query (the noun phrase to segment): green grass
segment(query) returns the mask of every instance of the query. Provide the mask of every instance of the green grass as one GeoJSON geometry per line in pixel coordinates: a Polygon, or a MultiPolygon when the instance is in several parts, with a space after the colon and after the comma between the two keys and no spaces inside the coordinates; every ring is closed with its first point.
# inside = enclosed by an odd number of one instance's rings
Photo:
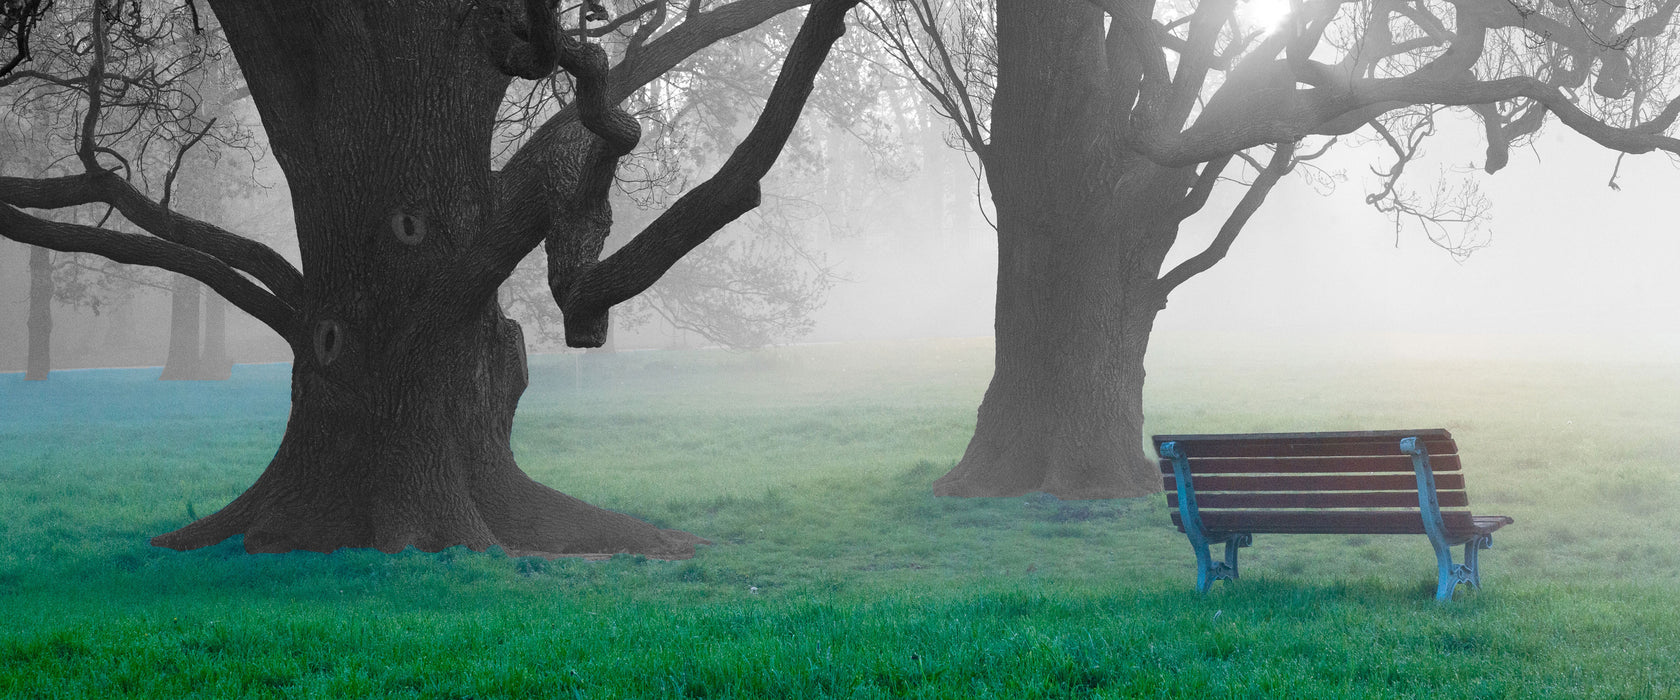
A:
{"type": "Polygon", "coordinates": [[[798,347],[754,353],[672,352],[535,357],[513,447],[535,478],[590,501],[713,539],[692,561],[511,559],[498,552],[245,555],[237,540],[187,554],[148,547],[145,540],[222,506],[255,479],[278,442],[287,407],[287,367],[242,365],[228,383],[159,383],[153,370],[61,372],[44,384],[0,374],[0,697],[1151,697],[1680,698],[1680,404],[1680,366],[1468,361],[1328,362],[1289,355],[1233,360],[1217,350],[1156,347],[1146,398],[1151,433],[1448,426],[1461,441],[1475,510],[1515,516],[1483,558],[1485,590],[1434,605],[1433,557],[1423,537],[1256,537],[1239,583],[1196,595],[1189,546],[1169,525],[1163,498],[1068,503],[1051,498],[933,499],[928,486],[962,453],[989,370],[989,344],[977,340],[798,347]]]}

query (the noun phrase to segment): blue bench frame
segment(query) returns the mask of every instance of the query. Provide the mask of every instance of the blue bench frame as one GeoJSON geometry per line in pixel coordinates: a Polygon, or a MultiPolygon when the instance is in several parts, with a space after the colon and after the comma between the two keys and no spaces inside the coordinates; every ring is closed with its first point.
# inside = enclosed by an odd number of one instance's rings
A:
{"type": "MultiPolygon", "coordinates": [[[[1474,534],[1464,541],[1463,563],[1454,562],[1451,537],[1445,525],[1438,502],[1436,486],[1427,448],[1417,437],[1406,437],[1399,441],[1400,450],[1411,457],[1416,478],[1422,524],[1436,555],[1438,570],[1437,601],[1449,601],[1459,584],[1468,584],[1474,589],[1480,589],[1478,551],[1492,547],[1491,533],[1474,534]]],[[[1252,533],[1241,532],[1221,533],[1216,540],[1204,529],[1198,506],[1188,456],[1175,440],[1159,445],[1159,456],[1172,460],[1178,499],[1178,505],[1185,532],[1197,557],[1197,590],[1202,593],[1210,592],[1213,582],[1220,580],[1235,581],[1238,577],[1238,549],[1252,545],[1252,533]],[[1221,542],[1225,545],[1224,561],[1213,561],[1209,547],[1221,542]]]]}

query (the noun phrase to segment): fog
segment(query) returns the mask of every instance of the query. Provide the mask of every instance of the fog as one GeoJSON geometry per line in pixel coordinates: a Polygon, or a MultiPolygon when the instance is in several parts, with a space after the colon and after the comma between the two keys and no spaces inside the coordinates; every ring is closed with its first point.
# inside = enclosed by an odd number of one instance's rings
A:
{"type": "MultiPolygon", "coordinates": [[[[1293,175],[1277,187],[1220,264],[1180,286],[1156,321],[1158,343],[1194,342],[1207,334],[1235,336],[1253,349],[1301,344],[1366,357],[1534,356],[1644,360],[1680,359],[1680,237],[1666,204],[1680,185],[1680,170],[1661,154],[1625,157],[1614,190],[1606,185],[1616,167],[1616,155],[1565,129],[1554,128],[1538,137],[1533,149],[1513,150],[1511,163],[1498,174],[1469,173],[1493,203],[1489,244],[1460,261],[1433,243],[1414,225],[1395,231],[1392,221],[1363,202],[1376,183],[1368,167],[1389,162],[1381,148],[1337,148],[1321,164],[1347,176],[1334,192],[1323,194],[1293,175]]],[[[936,265],[855,247],[834,250],[854,281],[835,289],[812,337],[823,341],[888,336],[990,335],[996,253],[989,229],[953,245],[961,264],[936,265]]],[[[1448,163],[1460,167],[1483,160],[1479,134],[1458,123],[1445,129],[1428,151],[1441,157],[1415,163],[1408,178],[1412,188],[1430,187],[1448,163]]],[[[1228,189],[1187,223],[1167,266],[1205,248],[1237,197],[1228,189]]],[[[1465,174],[1448,171],[1444,176],[1455,181],[1465,174]]]]}
{"type": "MultiPolygon", "coordinates": [[[[1401,228],[1363,202],[1376,183],[1369,166],[1391,162],[1380,147],[1336,147],[1319,164],[1346,177],[1327,195],[1293,174],[1277,187],[1220,264],[1178,288],[1156,321],[1155,355],[1185,343],[1226,345],[1234,355],[1278,348],[1365,357],[1562,357],[1666,362],[1680,356],[1680,237],[1665,204],[1680,187],[1680,170],[1662,155],[1629,156],[1621,162],[1615,191],[1606,185],[1617,166],[1616,155],[1555,126],[1538,137],[1532,148],[1513,151],[1510,165],[1497,175],[1469,172],[1492,202],[1489,244],[1461,261],[1431,243],[1415,225],[1401,228]]],[[[923,232],[900,210],[858,208],[824,213],[833,226],[808,230],[803,245],[823,258],[837,277],[807,334],[780,342],[834,342],[909,338],[989,336],[991,332],[996,246],[973,195],[973,175],[959,153],[928,147],[903,187],[909,193],[936,186],[968,203],[967,225],[923,232]]],[[[101,313],[55,304],[54,363],[57,367],[161,364],[167,348],[168,300],[162,292],[141,287],[130,304],[109,304],[101,313]]],[[[25,355],[28,276],[25,247],[9,241],[0,244],[0,371],[21,371],[25,355]]],[[[1412,189],[1428,188],[1441,177],[1456,183],[1468,165],[1481,162],[1480,134],[1463,122],[1449,122],[1406,176],[1412,189]]],[[[259,323],[235,311],[229,318],[229,352],[239,362],[289,360],[285,346],[259,323]]],[[[1204,248],[1238,194],[1228,186],[1186,224],[1168,266],[1204,248]]],[[[614,333],[620,349],[707,346],[707,340],[658,322],[614,333]]]]}

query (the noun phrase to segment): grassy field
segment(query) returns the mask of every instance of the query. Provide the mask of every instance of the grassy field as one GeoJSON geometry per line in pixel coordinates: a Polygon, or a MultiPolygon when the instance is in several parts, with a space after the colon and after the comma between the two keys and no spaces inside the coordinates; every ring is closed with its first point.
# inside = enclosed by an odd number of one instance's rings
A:
{"type": "Polygon", "coordinates": [[[714,540],[691,561],[511,559],[498,552],[245,555],[237,540],[187,554],[148,547],[145,540],[222,506],[256,478],[278,441],[287,409],[287,366],[239,366],[228,383],[157,383],[155,370],[58,371],[44,384],[0,374],[0,697],[693,697],[1680,698],[1680,364],[1343,358],[1160,341],[1152,355],[1146,403],[1152,433],[1447,427],[1460,439],[1476,510],[1516,517],[1483,558],[1485,590],[1435,605],[1433,555],[1424,537],[1256,537],[1239,583],[1196,595],[1190,547],[1170,526],[1164,498],[1066,503],[1052,498],[933,499],[928,486],[961,455],[990,366],[988,340],[799,347],[743,354],[702,351],[536,356],[513,445],[527,472],[571,494],[714,540]]]}

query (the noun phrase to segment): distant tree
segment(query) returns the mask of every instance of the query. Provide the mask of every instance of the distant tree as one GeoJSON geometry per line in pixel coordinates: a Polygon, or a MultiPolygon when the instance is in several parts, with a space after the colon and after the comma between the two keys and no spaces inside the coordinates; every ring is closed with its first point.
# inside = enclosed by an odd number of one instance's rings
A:
{"type": "MultiPolygon", "coordinates": [[[[125,276],[106,274],[124,266],[94,256],[74,253],[59,253],[33,246],[25,246],[29,281],[27,299],[28,309],[24,327],[27,345],[26,380],[46,380],[53,364],[51,349],[55,306],[92,310],[95,315],[133,290],[133,281],[125,276]]],[[[43,118],[42,110],[29,101],[13,102],[5,113],[0,113],[0,175],[35,175],[50,171],[54,167],[48,145],[52,120],[43,118]]],[[[97,215],[85,207],[75,211],[60,212],[59,216],[91,223],[97,215]]]]}
{"type": "MultiPolygon", "coordinates": [[[[55,178],[0,178],[0,236],[63,250],[83,250],[192,276],[279,333],[294,351],[292,409],[278,453],[258,482],[220,511],[152,541],[179,549],[207,546],[241,533],[248,551],[330,550],[345,547],[436,550],[455,545],[547,555],[635,552],[664,557],[690,557],[699,538],[585,504],[531,480],[514,462],[509,443],[514,411],[527,382],[524,335],[497,305],[497,289],[529,251],[546,246],[550,289],[563,312],[567,343],[585,348],[603,342],[610,308],[650,287],[678,259],[759,201],[759,183],[793,128],[815,76],[856,0],[817,0],[810,8],[758,120],[716,172],[609,257],[599,257],[613,218],[607,198],[620,158],[636,146],[640,125],[615,105],[695,51],[803,3],[793,0],[739,0],[725,4],[649,2],[609,18],[592,3],[581,5],[576,23],[546,0],[347,0],[309,4],[212,0],[209,4],[239,63],[272,150],[290,185],[302,270],[266,246],[152,201],[112,171],[99,143],[99,114],[113,94],[97,56],[87,77],[86,127],[74,152],[86,172],[55,178]],[[574,99],[535,130],[498,170],[491,167],[498,110],[513,79],[546,80],[562,71],[572,80],[574,99]],[[51,222],[20,210],[107,202],[150,236],[51,222]],[[639,33],[610,70],[607,53],[587,38],[613,30],[639,33]],[[652,20],[679,13],[684,20],[671,27],[652,20]]],[[[87,44],[104,53],[115,7],[97,0],[87,44]]]]}
{"type": "MultiPolygon", "coordinates": [[[[252,147],[250,132],[224,112],[227,105],[245,95],[224,43],[214,31],[206,35],[197,29],[191,7],[161,0],[133,1],[111,5],[106,41],[97,46],[87,30],[95,8],[91,2],[44,3],[36,8],[43,23],[30,32],[28,61],[0,79],[0,103],[9,107],[17,135],[28,140],[27,176],[44,176],[69,174],[64,151],[75,147],[83,131],[97,127],[95,151],[112,160],[118,172],[141,191],[156,190],[180,209],[182,184],[194,179],[190,168],[177,184],[183,158],[214,157],[252,147]],[[109,95],[98,105],[96,125],[84,120],[88,80],[97,61],[109,95]]],[[[163,378],[200,378],[198,337],[200,286],[188,278],[169,281],[82,254],[59,254],[53,265],[57,300],[95,311],[140,284],[174,291],[171,344],[163,378]]],[[[73,221],[133,231],[110,207],[85,205],[76,208],[73,221]]],[[[9,9],[28,10],[28,4],[12,4],[9,9]]],[[[37,320],[33,327],[51,328],[37,320]]]]}
{"type": "Polygon", "coordinates": [[[1408,191],[1399,180],[1444,110],[1459,110],[1482,122],[1486,142],[1482,166],[1490,174],[1506,166],[1511,147],[1526,144],[1550,117],[1614,152],[1680,151],[1680,142],[1669,136],[1680,110],[1675,94],[1674,0],[1635,4],[1581,0],[1334,0],[1154,2],[1135,0],[903,0],[878,6],[875,28],[899,63],[922,84],[984,168],[995,209],[999,248],[995,373],[979,410],[976,431],[960,463],[933,486],[940,496],[1002,496],[1042,491],[1066,498],[1106,498],[1159,492],[1160,473],[1141,449],[1143,360],[1153,322],[1173,289],[1218,262],[1281,177],[1343,137],[1357,134],[1393,149],[1370,201],[1397,220],[1420,223],[1434,242],[1458,253],[1477,244],[1473,228],[1487,212],[1474,188],[1437,188],[1432,195],[1408,191]],[[1220,182],[1242,190],[1210,245],[1170,269],[1162,268],[1186,218],[1203,210],[1220,182]]]}
{"type": "Polygon", "coordinates": [[[27,321],[28,342],[25,379],[36,381],[47,379],[51,368],[50,340],[52,327],[51,303],[53,295],[51,280],[51,250],[39,247],[31,247],[29,259],[30,284],[29,291],[29,307],[27,321]]]}

